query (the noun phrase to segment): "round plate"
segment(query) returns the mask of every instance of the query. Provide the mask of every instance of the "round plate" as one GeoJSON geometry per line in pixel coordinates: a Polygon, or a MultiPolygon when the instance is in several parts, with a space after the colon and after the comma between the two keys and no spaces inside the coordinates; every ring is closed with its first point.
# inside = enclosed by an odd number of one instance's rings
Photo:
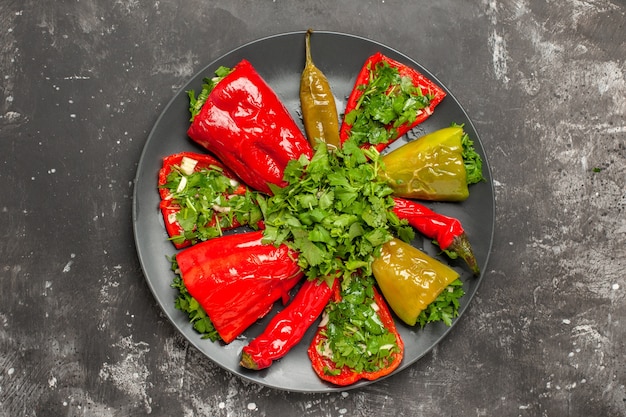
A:
{"type": "MultiPolygon", "coordinates": [[[[135,182],[133,208],[133,222],[137,251],[147,282],[160,306],[177,329],[199,350],[221,367],[245,379],[279,389],[302,392],[329,392],[359,387],[372,382],[364,381],[348,387],[338,387],[321,381],[312,370],[306,351],[315,331],[315,325],[308,331],[303,340],[284,357],[264,371],[250,371],[239,366],[240,351],[246,343],[261,332],[274,312],[250,328],[239,338],[228,345],[203,339],[192,329],[185,314],[175,309],[174,304],[177,292],[170,287],[173,277],[168,259],[177,252],[168,240],[158,207],[157,176],[164,156],[183,151],[204,152],[185,135],[189,124],[187,90],[200,91],[203,77],[211,77],[219,66],[232,67],[245,57],[280,97],[299,124],[299,82],[305,59],[305,32],[294,32],[264,38],[239,47],[211,63],[192,78],[174,97],[160,116],[149,136],[139,162],[135,182]]],[[[462,222],[473,246],[481,271],[485,270],[492,243],[494,224],[494,196],[491,174],[478,134],[461,105],[437,79],[419,64],[403,54],[379,43],[351,35],[319,31],[313,34],[311,39],[313,60],[328,78],[337,100],[337,106],[342,111],[360,68],[369,56],[379,51],[392,58],[412,66],[443,87],[448,94],[430,118],[416,128],[409,137],[399,139],[394,147],[423,134],[448,126],[453,122],[465,125],[465,130],[474,141],[477,152],[483,157],[485,182],[471,186],[469,199],[462,203],[440,203],[426,204],[438,212],[458,218],[462,222]]],[[[429,324],[423,329],[407,326],[396,320],[401,335],[405,343],[404,360],[395,372],[402,371],[431,350],[453,328],[440,324],[429,324]]],[[[480,283],[483,275],[474,278],[465,264],[442,257],[428,239],[419,237],[412,244],[450,265],[460,273],[466,295],[462,298],[459,317],[465,311],[480,283]]],[[[276,302],[275,312],[283,306],[276,302]]]]}

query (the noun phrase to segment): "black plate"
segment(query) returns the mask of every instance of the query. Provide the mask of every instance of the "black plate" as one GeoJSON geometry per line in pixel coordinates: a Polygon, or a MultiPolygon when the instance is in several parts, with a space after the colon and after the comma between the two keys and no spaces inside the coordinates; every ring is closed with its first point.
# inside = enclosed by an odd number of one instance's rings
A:
{"type": "MultiPolygon", "coordinates": [[[[189,121],[187,89],[200,90],[203,77],[212,76],[220,65],[231,67],[244,58],[250,62],[281,98],[299,124],[299,79],[304,63],[304,31],[273,36],[255,41],[232,51],[211,63],[192,78],[172,99],[158,119],[146,143],[140,159],[135,181],[133,208],[134,233],[139,258],[149,286],[164,312],[178,330],[198,349],[218,365],[238,376],[268,386],[289,391],[310,392],[323,392],[343,390],[362,386],[371,382],[363,381],[348,387],[337,387],[321,381],[312,370],[306,351],[315,329],[309,329],[303,341],[286,356],[268,369],[257,372],[247,370],[239,366],[239,355],[246,342],[261,332],[273,313],[249,329],[240,337],[229,345],[203,340],[190,326],[185,314],[175,309],[174,302],[176,291],[170,287],[173,276],[167,258],[176,252],[167,237],[158,207],[157,174],[164,156],[183,151],[203,151],[186,136],[189,121]]],[[[481,270],[485,270],[491,248],[494,225],[494,195],[490,170],[478,134],[463,108],[443,85],[448,94],[431,117],[417,128],[410,138],[448,126],[453,122],[465,124],[466,131],[474,140],[477,151],[483,157],[485,182],[471,186],[470,198],[461,204],[436,203],[428,205],[439,212],[456,217],[461,220],[470,238],[481,270]]],[[[335,94],[338,108],[343,109],[356,77],[366,58],[378,51],[394,59],[411,65],[441,85],[437,79],[419,64],[401,53],[371,40],[344,34],[319,31],[312,35],[312,50],[314,62],[327,76],[335,94]]],[[[423,330],[406,326],[398,322],[399,331],[405,343],[405,356],[397,372],[405,369],[432,349],[452,329],[442,324],[429,325],[423,330]]],[[[482,280],[482,276],[475,278],[462,263],[440,257],[435,247],[426,239],[419,238],[413,244],[455,268],[461,275],[466,293],[462,300],[460,314],[464,312],[482,280]]],[[[403,137],[395,146],[409,139],[403,137]]],[[[278,302],[274,310],[281,308],[278,302]]]]}

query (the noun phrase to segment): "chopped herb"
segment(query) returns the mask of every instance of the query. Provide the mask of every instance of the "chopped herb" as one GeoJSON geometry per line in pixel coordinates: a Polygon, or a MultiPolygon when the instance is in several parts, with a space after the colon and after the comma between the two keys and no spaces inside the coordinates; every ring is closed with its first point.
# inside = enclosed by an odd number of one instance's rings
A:
{"type": "Polygon", "coordinates": [[[232,72],[231,68],[220,66],[215,72],[215,76],[211,78],[204,78],[201,92],[196,97],[194,89],[187,91],[190,103],[189,108],[191,115],[191,122],[199,112],[206,101],[211,92],[222,79],[232,72]]]}
{"type": "Polygon", "coordinates": [[[432,303],[428,305],[426,309],[421,312],[417,319],[417,323],[423,328],[428,323],[442,321],[447,325],[450,326],[454,318],[458,316],[459,300],[465,293],[462,287],[463,283],[459,278],[450,284],[432,303]]]}
{"type": "Polygon", "coordinates": [[[369,277],[348,279],[342,280],[341,301],[329,303],[325,311],[328,316],[328,324],[322,331],[325,337],[323,344],[318,350],[331,357],[337,370],[341,370],[346,365],[355,372],[375,372],[385,366],[390,355],[398,350],[396,336],[385,327],[378,316],[377,309],[374,299],[374,280],[369,277]]]}
{"type": "Polygon", "coordinates": [[[253,193],[247,191],[241,193],[242,188],[239,183],[224,175],[219,167],[204,168],[189,175],[184,174],[179,166],[174,166],[167,178],[167,182],[162,186],[171,192],[171,203],[181,208],[176,214],[176,219],[184,231],[181,236],[172,236],[172,241],[181,243],[186,240],[195,243],[216,237],[221,236],[224,228],[232,227],[236,221],[240,224],[250,224],[253,228],[261,218],[261,213],[253,193]]]}
{"type": "MultiPolygon", "coordinates": [[[[465,131],[464,132],[461,140],[463,149],[462,156],[464,163],[467,177],[466,181],[468,185],[484,181],[484,178],[482,172],[482,157],[476,152],[473,141],[465,131]]],[[[458,126],[463,127],[463,124],[452,123],[452,126],[458,126]]]]}
{"type": "Polygon", "coordinates": [[[362,94],[357,102],[356,107],[345,115],[345,123],[351,125],[350,138],[359,146],[368,143],[373,145],[389,142],[397,137],[397,128],[403,125],[412,123],[423,109],[429,106],[432,96],[423,94],[419,86],[415,86],[410,78],[401,76],[397,68],[391,67],[387,61],[381,61],[374,68],[370,68],[370,76],[368,82],[357,87],[362,90],[362,94]]]}

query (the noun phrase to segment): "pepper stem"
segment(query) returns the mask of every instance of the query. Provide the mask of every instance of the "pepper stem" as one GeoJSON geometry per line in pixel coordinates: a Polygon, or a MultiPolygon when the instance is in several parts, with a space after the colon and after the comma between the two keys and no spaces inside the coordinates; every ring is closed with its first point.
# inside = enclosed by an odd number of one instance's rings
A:
{"type": "Polygon", "coordinates": [[[257,370],[259,369],[258,365],[254,360],[251,355],[245,352],[242,352],[241,356],[240,365],[245,368],[253,370],[257,370]]]}
{"type": "Polygon", "coordinates": [[[480,275],[480,269],[478,265],[475,257],[472,250],[469,240],[465,232],[455,237],[451,244],[450,244],[446,250],[453,251],[465,261],[475,275],[480,275]]]}
{"type": "Polygon", "coordinates": [[[307,65],[311,63],[312,63],[312,59],[310,43],[310,35],[311,35],[313,31],[312,29],[308,29],[306,33],[305,43],[306,47],[306,63],[307,65]]]}

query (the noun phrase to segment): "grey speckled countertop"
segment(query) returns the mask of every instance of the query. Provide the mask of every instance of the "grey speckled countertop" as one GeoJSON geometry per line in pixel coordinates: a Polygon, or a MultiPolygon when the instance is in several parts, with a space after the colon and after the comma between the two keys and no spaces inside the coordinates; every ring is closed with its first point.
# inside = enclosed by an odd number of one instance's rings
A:
{"type": "Polygon", "coordinates": [[[0,416],[382,416],[626,416],[626,379],[626,3],[622,0],[485,0],[475,1],[351,0],[347,1],[241,0],[198,1],[74,0],[44,2],[0,0],[0,175],[3,192],[0,213],[0,416]],[[479,132],[493,173],[496,201],[496,229],[490,261],[477,295],[447,338],[411,368],[364,388],[329,394],[286,393],[249,383],[219,368],[188,344],[164,316],[144,280],[134,246],[131,213],[134,175],[146,137],[165,105],[192,75],[223,53],[257,38],[310,27],[354,34],[384,43],[415,59],[437,76],[464,106],[479,132]]]}

